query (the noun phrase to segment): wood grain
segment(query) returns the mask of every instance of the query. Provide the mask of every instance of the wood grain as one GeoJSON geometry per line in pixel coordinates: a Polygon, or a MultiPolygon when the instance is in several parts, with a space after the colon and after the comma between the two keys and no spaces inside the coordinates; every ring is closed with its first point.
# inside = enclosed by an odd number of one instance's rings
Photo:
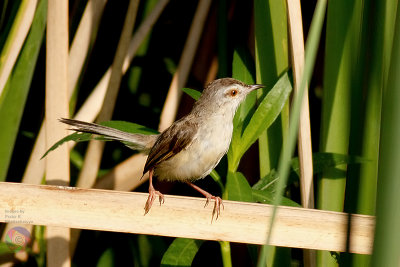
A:
{"type": "MultiPolygon", "coordinates": [[[[6,211],[15,210],[23,210],[23,215],[21,219],[30,224],[68,227],[73,228],[144,234],[212,240],[221,240],[235,242],[257,244],[264,244],[268,225],[273,206],[262,204],[228,201],[224,201],[224,210],[218,220],[211,223],[212,204],[204,208],[205,199],[179,196],[165,195],[165,203],[161,206],[155,204],[148,214],[144,217],[144,207],[147,197],[147,193],[138,193],[91,189],[80,189],[72,187],[33,185],[10,183],[2,182],[0,186],[0,207],[5,210],[0,212],[0,221],[4,222],[11,219],[5,217],[6,211]]],[[[375,220],[374,216],[356,215],[351,215],[344,213],[282,206],[278,208],[277,218],[270,245],[334,251],[346,251],[347,229],[348,221],[351,219],[349,251],[353,253],[370,254],[372,249],[375,220]]]]}

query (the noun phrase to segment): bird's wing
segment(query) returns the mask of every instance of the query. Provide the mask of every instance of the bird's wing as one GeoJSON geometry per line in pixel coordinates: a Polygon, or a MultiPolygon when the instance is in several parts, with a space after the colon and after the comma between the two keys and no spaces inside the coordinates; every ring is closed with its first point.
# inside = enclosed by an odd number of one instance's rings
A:
{"type": "Polygon", "coordinates": [[[162,133],[159,137],[154,145],[150,151],[149,155],[146,162],[143,173],[144,174],[152,168],[161,162],[166,160],[172,157],[188,146],[192,141],[197,131],[197,124],[191,121],[186,119],[186,120],[177,121],[162,133]]]}

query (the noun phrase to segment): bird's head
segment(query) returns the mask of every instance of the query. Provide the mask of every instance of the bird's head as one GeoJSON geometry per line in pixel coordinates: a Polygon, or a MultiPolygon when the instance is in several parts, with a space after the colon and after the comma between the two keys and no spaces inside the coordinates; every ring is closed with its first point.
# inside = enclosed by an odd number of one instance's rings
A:
{"type": "Polygon", "coordinates": [[[196,107],[202,109],[209,109],[217,111],[233,112],[234,113],[240,104],[246,97],[249,93],[265,86],[258,84],[248,85],[238,80],[231,78],[221,78],[223,79],[218,79],[211,82],[206,86],[200,98],[196,103],[196,107]]]}

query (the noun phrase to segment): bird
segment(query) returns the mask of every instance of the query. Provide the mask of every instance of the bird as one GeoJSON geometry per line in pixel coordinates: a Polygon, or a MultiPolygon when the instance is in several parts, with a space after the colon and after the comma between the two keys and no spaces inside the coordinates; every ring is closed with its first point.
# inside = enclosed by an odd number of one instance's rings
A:
{"type": "Polygon", "coordinates": [[[195,102],[191,111],[186,115],[176,121],[169,127],[159,134],[148,135],[126,132],[94,123],[62,118],[61,122],[74,127],[69,130],[99,135],[107,139],[123,142],[127,146],[148,155],[143,171],[143,175],[149,173],[149,195],[144,207],[145,215],[149,212],[155,199],[158,195],[160,205],[165,202],[164,195],[153,187],[153,178],[160,180],[185,182],[206,197],[206,207],[210,200],[214,200],[214,207],[212,213],[212,221],[216,213],[216,220],[220,215],[220,206],[223,206],[222,199],[209,193],[192,182],[205,177],[217,166],[221,159],[227,152],[231,143],[233,128],[233,118],[239,106],[250,92],[265,87],[260,84],[249,85],[232,78],[222,78],[213,81],[206,85],[199,99],[195,102]]]}

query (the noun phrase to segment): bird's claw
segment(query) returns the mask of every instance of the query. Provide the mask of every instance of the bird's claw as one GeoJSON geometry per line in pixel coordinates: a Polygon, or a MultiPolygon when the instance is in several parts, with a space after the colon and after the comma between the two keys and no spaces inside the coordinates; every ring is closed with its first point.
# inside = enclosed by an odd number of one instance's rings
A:
{"type": "Polygon", "coordinates": [[[213,209],[211,222],[213,221],[215,213],[216,215],[215,221],[216,220],[217,220],[220,214],[220,208],[221,204],[224,210],[224,207],[222,199],[219,197],[214,196],[210,195],[211,196],[208,196],[204,207],[206,207],[208,204],[210,200],[210,199],[214,199],[215,203],[214,202],[214,207],[213,209]]]}
{"type": "Polygon", "coordinates": [[[149,211],[152,206],[153,203],[155,198],[158,194],[159,198],[160,207],[164,202],[165,202],[164,197],[162,193],[153,189],[149,191],[149,195],[145,205],[145,211],[144,215],[146,215],[149,211]]]}

